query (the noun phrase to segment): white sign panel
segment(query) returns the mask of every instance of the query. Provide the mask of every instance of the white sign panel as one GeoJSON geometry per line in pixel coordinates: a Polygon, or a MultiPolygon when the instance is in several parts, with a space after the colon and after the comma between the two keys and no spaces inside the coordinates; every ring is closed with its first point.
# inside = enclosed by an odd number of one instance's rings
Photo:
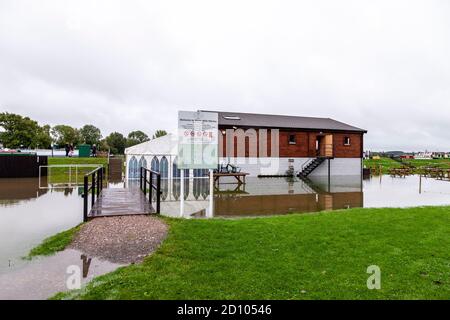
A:
{"type": "Polygon", "coordinates": [[[216,169],[218,162],[218,114],[211,112],[203,112],[179,111],[178,116],[178,168],[183,169],[216,169]]]}

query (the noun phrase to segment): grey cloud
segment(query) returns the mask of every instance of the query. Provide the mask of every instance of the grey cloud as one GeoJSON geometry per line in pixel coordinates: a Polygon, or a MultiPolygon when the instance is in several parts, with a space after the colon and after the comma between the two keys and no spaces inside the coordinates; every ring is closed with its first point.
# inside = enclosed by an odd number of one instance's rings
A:
{"type": "Polygon", "coordinates": [[[137,129],[151,133],[156,129],[175,130],[177,110],[213,109],[331,117],[369,130],[365,145],[369,149],[449,150],[450,96],[450,20],[450,5],[445,1],[226,1],[48,1],[0,0],[0,109],[31,116],[43,123],[81,125],[91,122],[101,127],[104,135],[112,131],[128,132],[137,129]]]}

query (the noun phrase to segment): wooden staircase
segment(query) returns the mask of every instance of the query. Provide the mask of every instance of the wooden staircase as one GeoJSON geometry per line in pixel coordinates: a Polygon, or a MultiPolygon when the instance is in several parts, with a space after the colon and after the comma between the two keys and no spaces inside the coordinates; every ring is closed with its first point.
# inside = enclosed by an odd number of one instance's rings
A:
{"type": "Polygon", "coordinates": [[[318,157],[311,160],[310,160],[302,166],[302,170],[299,172],[298,176],[301,177],[306,177],[311,173],[324,162],[327,158],[325,157],[318,157]]]}

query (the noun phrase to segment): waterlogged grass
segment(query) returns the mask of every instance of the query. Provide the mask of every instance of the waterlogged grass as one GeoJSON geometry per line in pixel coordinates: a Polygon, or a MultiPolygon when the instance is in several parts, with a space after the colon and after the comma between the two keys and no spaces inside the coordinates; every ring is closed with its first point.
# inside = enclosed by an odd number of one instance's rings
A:
{"type": "Polygon", "coordinates": [[[444,169],[449,169],[450,167],[450,159],[406,159],[402,161],[407,164],[411,165],[417,168],[424,167],[432,167],[444,169]]]}
{"type": "Polygon", "coordinates": [[[47,179],[49,183],[75,183],[76,181],[81,184],[83,180],[84,175],[92,171],[98,166],[103,165],[107,173],[108,167],[108,158],[70,158],[54,157],[52,158],[48,158],[48,165],[91,165],[88,167],[80,167],[76,170],[73,166],[72,168],[66,167],[54,167],[48,169],[48,174],[47,179]]]}
{"type": "Polygon", "coordinates": [[[79,164],[98,164],[102,165],[107,166],[108,162],[108,158],[91,157],[87,158],[69,157],[49,157],[48,160],[48,165],[58,165],[79,164]]]}
{"type": "Polygon", "coordinates": [[[401,163],[390,158],[385,158],[383,157],[379,159],[364,159],[364,163],[365,167],[370,168],[377,170],[380,168],[382,173],[389,173],[389,170],[395,168],[399,168],[403,166],[409,166],[416,170],[416,172],[420,172],[421,168],[429,167],[433,167],[443,169],[450,169],[450,159],[403,159],[401,163]]]}
{"type": "Polygon", "coordinates": [[[46,256],[54,254],[59,251],[63,250],[72,242],[73,238],[80,228],[81,228],[82,223],[76,227],[67,230],[59,233],[46,239],[40,244],[37,247],[33,248],[25,258],[30,259],[36,256],[46,256]]]}
{"type": "Polygon", "coordinates": [[[422,207],[403,209],[354,209],[322,213],[232,220],[219,219],[203,220],[192,219],[188,220],[166,219],[170,226],[170,233],[160,249],[141,264],[125,267],[96,279],[81,291],[57,294],[56,299],[449,299],[450,292],[450,207],[422,207]],[[367,289],[367,267],[375,264],[381,268],[381,290],[371,290],[367,289]]]}
{"type": "Polygon", "coordinates": [[[378,159],[364,159],[363,163],[364,163],[365,167],[370,168],[374,168],[372,169],[379,170],[380,167],[381,169],[381,173],[388,173],[390,169],[403,167],[402,166],[402,164],[390,158],[382,158],[378,159]]]}

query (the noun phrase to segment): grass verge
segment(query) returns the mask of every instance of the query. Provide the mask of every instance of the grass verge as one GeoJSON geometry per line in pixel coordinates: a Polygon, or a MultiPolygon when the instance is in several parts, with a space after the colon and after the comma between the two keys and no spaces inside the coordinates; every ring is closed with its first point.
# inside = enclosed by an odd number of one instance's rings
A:
{"type": "Polygon", "coordinates": [[[219,219],[203,220],[165,219],[170,225],[169,236],[158,251],[139,264],[121,268],[111,273],[97,278],[80,291],[57,294],[56,299],[449,299],[450,290],[450,207],[421,207],[402,209],[354,209],[322,213],[232,220],[219,219]],[[367,267],[375,264],[381,268],[381,290],[371,290],[367,289],[367,267]]]}
{"type": "Polygon", "coordinates": [[[74,236],[81,228],[82,224],[81,224],[73,228],[69,229],[47,238],[40,244],[37,247],[33,248],[25,258],[26,259],[31,259],[36,256],[46,256],[54,254],[59,251],[63,250],[71,243],[74,236]]]}

